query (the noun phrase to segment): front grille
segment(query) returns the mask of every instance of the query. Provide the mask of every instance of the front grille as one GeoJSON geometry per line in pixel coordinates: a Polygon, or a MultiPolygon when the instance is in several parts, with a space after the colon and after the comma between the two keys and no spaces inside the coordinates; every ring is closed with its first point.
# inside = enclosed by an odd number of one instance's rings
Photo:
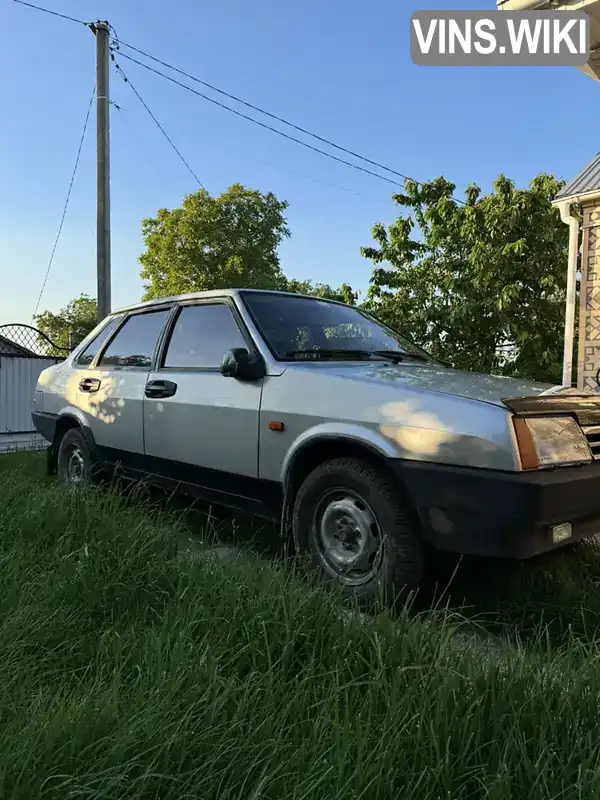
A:
{"type": "Polygon", "coordinates": [[[588,442],[594,459],[600,459],[600,425],[589,425],[581,427],[588,442]]]}

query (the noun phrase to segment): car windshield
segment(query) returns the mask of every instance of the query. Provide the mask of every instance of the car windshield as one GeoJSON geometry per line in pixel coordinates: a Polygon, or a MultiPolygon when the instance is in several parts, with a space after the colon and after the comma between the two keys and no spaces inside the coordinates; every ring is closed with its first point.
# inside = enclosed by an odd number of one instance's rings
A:
{"type": "Polygon", "coordinates": [[[304,358],[383,358],[385,353],[422,360],[433,361],[431,356],[405,338],[356,308],[316,298],[249,291],[242,293],[244,302],[260,332],[276,357],[281,360],[298,360],[304,358]]]}

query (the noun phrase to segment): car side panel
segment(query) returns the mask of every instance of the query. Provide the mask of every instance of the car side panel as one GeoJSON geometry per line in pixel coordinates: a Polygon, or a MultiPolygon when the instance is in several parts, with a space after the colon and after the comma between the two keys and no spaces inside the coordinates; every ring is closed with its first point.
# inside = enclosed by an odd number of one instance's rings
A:
{"type": "Polygon", "coordinates": [[[83,414],[98,447],[138,454],[144,453],[143,420],[143,406],[144,390],[149,374],[147,370],[107,369],[75,369],[78,387],[81,380],[88,378],[99,380],[100,384],[98,391],[91,393],[85,392],[78,388],[76,395],[76,405],[83,414]]]}
{"type": "Polygon", "coordinates": [[[221,471],[256,478],[258,474],[258,419],[262,385],[262,381],[245,382],[223,376],[217,371],[200,371],[196,372],[170,370],[150,373],[148,380],[168,380],[177,384],[176,395],[166,398],[144,398],[145,453],[149,456],[169,459],[201,468],[221,471]]]}
{"type": "Polygon", "coordinates": [[[39,376],[34,394],[34,402],[35,410],[51,414],[58,415],[68,408],[76,408],[78,388],[80,378],[72,366],[69,360],[45,369],[39,376]]]}
{"type": "Polygon", "coordinates": [[[518,469],[509,423],[509,414],[501,412],[496,407],[467,399],[408,390],[400,391],[395,387],[373,386],[363,382],[300,368],[289,368],[282,375],[265,379],[259,426],[260,468],[259,477],[269,480],[283,480],[296,451],[312,438],[330,436],[361,440],[388,457],[462,466],[514,471],[518,469]],[[269,430],[269,421],[279,421],[285,425],[282,433],[269,430]]]}
{"type": "Polygon", "coordinates": [[[32,411],[35,419],[36,415],[43,415],[45,422],[43,436],[50,432],[53,434],[58,420],[63,417],[68,417],[73,419],[81,426],[89,429],[88,419],[78,406],[78,387],[80,379],[79,371],[73,369],[70,359],[44,370],[39,377],[34,394],[32,411]]]}

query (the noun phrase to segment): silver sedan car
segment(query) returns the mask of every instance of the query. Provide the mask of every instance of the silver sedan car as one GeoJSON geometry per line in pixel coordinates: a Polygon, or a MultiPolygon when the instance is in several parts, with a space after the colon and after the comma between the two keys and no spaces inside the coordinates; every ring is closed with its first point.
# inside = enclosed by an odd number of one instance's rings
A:
{"type": "Polygon", "coordinates": [[[298,551],[307,553],[325,578],[341,585],[350,595],[369,602],[382,594],[390,598],[419,584],[430,550],[524,559],[600,532],[600,397],[529,382],[451,369],[360,309],[310,296],[254,290],[217,290],[141,303],[110,314],[65,361],[42,372],[34,395],[33,422],[48,441],[48,469],[67,484],[81,485],[115,473],[281,521],[298,551]]]}

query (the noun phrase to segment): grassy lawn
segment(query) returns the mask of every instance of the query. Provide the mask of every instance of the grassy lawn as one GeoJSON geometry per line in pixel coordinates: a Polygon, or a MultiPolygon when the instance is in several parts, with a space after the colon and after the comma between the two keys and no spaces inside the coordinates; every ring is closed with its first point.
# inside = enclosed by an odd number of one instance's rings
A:
{"type": "Polygon", "coordinates": [[[310,586],[276,558],[257,560],[250,555],[275,531],[245,531],[243,524],[218,523],[216,532],[245,540],[250,557],[229,562],[188,557],[180,545],[190,537],[198,544],[210,535],[205,517],[166,504],[136,503],[108,491],[65,492],[43,477],[43,460],[37,455],[0,456],[0,798],[38,798],[285,799],[479,800],[596,798],[600,796],[600,636],[600,555],[591,544],[518,567],[473,561],[463,564],[435,607],[428,602],[395,617],[381,615],[364,625],[342,620],[339,599],[310,586]],[[479,645],[463,646],[457,631],[493,632],[503,644],[492,651],[479,645]]]}

